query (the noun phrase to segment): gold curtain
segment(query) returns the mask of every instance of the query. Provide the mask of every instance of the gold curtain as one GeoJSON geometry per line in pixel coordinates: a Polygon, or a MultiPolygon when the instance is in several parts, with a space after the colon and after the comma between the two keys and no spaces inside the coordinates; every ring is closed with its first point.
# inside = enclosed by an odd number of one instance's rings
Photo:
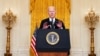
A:
{"type": "Polygon", "coordinates": [[[43,19],[48,17],[47,10],[48,6],[55,6],[56,8],[56,18],[57,18],[63,21],[65,25],[65,26],[68,30],[70,27],[70,13],[71,13],[70,9],[71,11],[70,6],[70,0],[30,0],[30,8],[31,22],[31,36],[33,34],[35,27],[36,29],[36,24],[38,28],[39,27],[41,22],[42,19],[43,21],[43,19]]]}

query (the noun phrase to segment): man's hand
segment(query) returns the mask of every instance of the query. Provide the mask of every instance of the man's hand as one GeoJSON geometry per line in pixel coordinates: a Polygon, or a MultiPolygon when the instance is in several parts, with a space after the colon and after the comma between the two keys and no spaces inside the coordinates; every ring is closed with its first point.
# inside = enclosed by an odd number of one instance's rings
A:
{"type": "Polygon", "coordinates": [[[62,26],[62,22],[60,20],[57,24],[57,26],[59,29],[63,29],[62,26]]]}
{"type": "Polygon", "coordinates": [[[49,26],[47,22],[46,21],[43,25],[43,29],[47,29],[49,26]]]}

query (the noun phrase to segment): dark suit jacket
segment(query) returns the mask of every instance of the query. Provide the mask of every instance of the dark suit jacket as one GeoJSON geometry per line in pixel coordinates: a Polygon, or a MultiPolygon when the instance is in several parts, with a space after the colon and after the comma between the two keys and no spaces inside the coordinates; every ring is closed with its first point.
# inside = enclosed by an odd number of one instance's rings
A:
{"type": "MultiPolygon", "coordinates": [[[[40,25],[40,29],[44,28],[43,27],[43,25],[46,21],[48,26],[49,24],[50,26],[51,25],[51,21],[50,23],[49,18],[45,18],[47,19],[42,20],[40,25]]],[[[58,21],[61,21],[56,18],[55,19],[54,27],[56,27],[53,29],[58,29],[57,25],[58,21]]],[[[62,21],[61,20],[63,29],[65,29],[65,27],[62,21]]],[[[51,27],[49,26],[48,29],[51,29],[51,27]]]]}

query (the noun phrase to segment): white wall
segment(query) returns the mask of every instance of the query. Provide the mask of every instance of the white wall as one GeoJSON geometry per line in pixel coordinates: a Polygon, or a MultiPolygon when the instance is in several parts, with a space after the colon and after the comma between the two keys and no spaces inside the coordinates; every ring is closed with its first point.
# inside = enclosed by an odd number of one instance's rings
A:
{"type": "MultiPolygon", "coordinates": [[[[71,44],[72,46],[71,51],[71,55],[69,56],[88,56],[90,49],[90,33],[86,23],[85,22],[84,18],[90,10],[91,8],[92,7],[96,13],[96,14],[100,15],[100,7],[99,9],[100,5],[99,7],[100,3],[100,0],[72,0],[72,8],[70,9],[72,9],[71,13],[72,11],[71,16],[71,21],[70,19],[71,23],[70,22],[71,26],[70,32],[71,38],[71,44]]],[[[100,29],[99,30],[100,26],[99,23],[100,25],[100,22],[99,22],[96,27],[95,32],[95,49],[97,56],[100,56],[100,45],[99,43],[100,41],[99,42],[100,37],[99,39],[100,29]]]]}
{"type": "MultiPolygon", "coordinates": [[[[2,21],[2,15],[10,8],[12,11],[17,17],[17,21],[13,27],[12,30],[11,35],[12,33],[11,38],[11,51],[13,54],[13,56],[29,56],[29,52],[30,40],[30,23],[29,8],[29,0],[8,0],[10,1],[6,0],[0,0],[0,56],[3,56],[5,52],[6,38],[6,31],[5,26],[2,21]]],[[[99,16],[100,14],[100,0],[71,0],[71,6],[72,4],[71,11],[71,17],[70,21],[71,21],[70,25],[71,23],[70,28],[71,48],[71,55],[69,56],[88,56],[89,50],[90,50],[89,48],[90,42],[89,44],[90,40],[90,33],[88,27],[87,28],[85,21],[84,22],[84,17],[90,10],[92,6],[94,10],[99,16]]],[[[100,21],[96,27],[98,27],[95,30],[95,49],[97,56],[100,56],[100,46],[99,41],[100,43],[99,39],[100,39],[99,37],[100,31],[99,27],[100,29],[100,21]]]]}
{"type": "Polygon", "coordinates": [[[5,26],[2,21],[2,16],[5,12],[9,10],[9,7],[11,11],[17,16],[17,20],[12,29],[11,34],[11,51],[13,56],[29,56],[29,50],[30,36],[30,25],[29,10],[29,0],[0,0],[0,56],[3,56],[5,52],[6,38],[6,31],[5,26]]]}

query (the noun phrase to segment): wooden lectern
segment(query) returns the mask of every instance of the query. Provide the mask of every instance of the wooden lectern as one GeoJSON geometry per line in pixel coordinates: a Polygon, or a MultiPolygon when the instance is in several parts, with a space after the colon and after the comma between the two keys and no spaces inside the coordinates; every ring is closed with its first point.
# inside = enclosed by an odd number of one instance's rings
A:
{"type": "Polygon", "coordinates": [[[68,56],[69,55],[70,47],[70,43],[69,30],[67,29],[62,29],[64,30],[60,29],[38,29],[36,32],[36,49],[38,53],[39,56],[68,56]]]}
{"type": "Polygon", "coordinates": [[[38,55],[41,56],[68,56],[68,52],[38,52],[38,55]]]}

